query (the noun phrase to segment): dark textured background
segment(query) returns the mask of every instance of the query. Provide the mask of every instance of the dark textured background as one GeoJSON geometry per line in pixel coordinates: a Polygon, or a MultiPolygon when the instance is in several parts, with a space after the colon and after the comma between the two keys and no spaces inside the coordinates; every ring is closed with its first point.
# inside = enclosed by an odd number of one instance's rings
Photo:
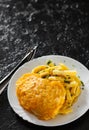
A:
{"type": "MultiPolygon", "coordinates": [[[[89,1],[77,0],[0,0],[0,80],[12,70],[16,65],[24,56],[28,50],[32,47],[37,44],[39,44],[38,50],[37,51],[35,57],[44,56],[42,55],[56,54],[63,55],[71,57],[81,62],[82,63],[89,69],[89,1]]],[[[42,127],[36,126],[24,121],[15,114],[12,110],[8,102],[7,95],[7,88],[0,96],[0,130],[32,130],[41,129],[45,127],[42,127]]],[[[59,127],[51,128],[47,128],[50,129],[56,129],[63,130],[67,129],[78,130],[88,130],[89,128],[89,110],[86,114],[76,121],[67,125],[59,127]]]]}

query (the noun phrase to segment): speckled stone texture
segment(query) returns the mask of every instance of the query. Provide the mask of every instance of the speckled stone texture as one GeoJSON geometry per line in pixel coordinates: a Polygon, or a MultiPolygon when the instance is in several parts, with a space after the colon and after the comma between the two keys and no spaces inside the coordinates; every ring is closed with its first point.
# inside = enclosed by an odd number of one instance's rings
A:
{"type": "Polygon", "coordinates": [[[75,0],[74,2],[70,0],[46,0],[48,1],[42,0],[33,0],[27,1],[29,0],[23,1],[19,0],[2,0],[2,2],[0,2],[0,79],[2,78],[14,68],[19,61],[26,53],[28,49],[36,44],[41,44],[39,48],[38,49],[37,57],[39,56],[51,54],[57,54],[69,56],[74,58],[80,61],[86,65],[88,68],[89,64],[89,49],[88,45],[89,39],[89,14],[88,9],[89,3],[75,0]]]}
{"type": "MultiPolygon", "coordinates": [[[[55,54],[68,56],[73,58],[81,62],[82,63],[89,69],[89,1],[83,0],[0,0],[0,80],[10,72],[24,56],[30,48],[34,47],[33,46],[38,44],[39,46],[37,51],[35,57],[43,56],[44,55],[55,54]]],[[[0,130],[31,130],[40,128],[44,128],[42,127],[38,127],[34,125],[30,124],[29,124],[18,117],[12,110],[8,102],[7,97],[7,93],[6,95],[7,90],[5,90],[0,97],[0,130]]],[[[89,128],[89,112],[88,112],[80,119],[79,119],[73,123],[62,127],[57,127],[57,129],[62,130],[68,129],[77,130],[88,130],[89,128]]],[[[50,128],[53,129],[55,128],[50,128]]]]}

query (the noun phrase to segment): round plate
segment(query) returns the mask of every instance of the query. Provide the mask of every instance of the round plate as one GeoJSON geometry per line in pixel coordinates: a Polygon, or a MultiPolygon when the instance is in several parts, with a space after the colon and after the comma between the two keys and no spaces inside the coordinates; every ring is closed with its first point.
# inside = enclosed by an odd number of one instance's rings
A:
{"type": "Polygon", "coordinates": [[[89,81],[89,70],[83,65],[79,62],[71,58],[63,56],[55,55],[51,55],[47,56],[43,56],[32,60],[26,63],[17,70],[12,77],[9,83],[8,90],[8,99],[11,106],[14,111],[21,117],[25,120],[26,120],[31,123],[38,125],[45,126],[58,126],[62,125],[67,124],[77,119],[83,115],[89,108],[89,88],[87,84],[84,87],[84,89],[79,97],[77,101],[73,106],[73,112],[69,114],[65,115],[58,115],[53,119],[46,121],[40,120],[35,116],[32,114],[31,114],[22,108],[19,104],[16,94],[16,85],[15,85],[18,78],[23,74],[29,72],[35,67],[39,65],[45,65],[48,60],[52,60],[57,66],[60,62],[65,64],[71,69],[76,69],[77,72],[83,82],[86,83],[89,81]]]}

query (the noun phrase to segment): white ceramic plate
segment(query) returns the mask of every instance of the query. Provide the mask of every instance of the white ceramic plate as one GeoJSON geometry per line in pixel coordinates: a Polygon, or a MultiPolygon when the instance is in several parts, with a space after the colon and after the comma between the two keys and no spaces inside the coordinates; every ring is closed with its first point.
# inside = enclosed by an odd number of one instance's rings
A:
{"type": "Polygon", "coordinates": [[[79,62],[71,58],[63,56],[53,55],[48,55],[50,56],[45,56],[37,58],[26,63],[17,70],[12,77],[9,83],[8,90],[8,99],[11,106],[14,111],[21,117],[25,120],[34,124],[44,126],[58,126],[62,125],[67,124],[77,119],[83,115],[89,108],[89,87],[87,84],[84,88],[84,89],[81,94],[78,100],[73,106],[73,112],[67,115],[60,115],[56,116],[56,118],[46,121],[39,120],[37,117],[32,114],[29,113],[22,108],[19,104],[16,94],[16,88],[15,84],[17,79],[23,74],[29,72],[35,67],[39,65],[45,64],[47,62],[45,61],[51,60],[57,64],[61,62],[66,64],[69,68],[77,70],[78,74],[83,82],[86,83],[88,80],[89,82],[89,72],[87,68],[79,62]]]}

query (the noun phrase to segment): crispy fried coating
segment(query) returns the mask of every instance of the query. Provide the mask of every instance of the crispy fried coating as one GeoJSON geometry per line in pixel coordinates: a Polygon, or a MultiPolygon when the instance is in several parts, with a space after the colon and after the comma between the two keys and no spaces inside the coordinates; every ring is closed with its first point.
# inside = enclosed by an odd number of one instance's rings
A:
{"type": "Polygon", "coordinates": [[[60,82],[61,81],[53,81],[46,79],[42,78],[37,74],[28,73],[23,75],[22,76],[22,77],[17,80],[16,85],[16,90],[17,96],[21,106],[26,110],[35,115],[40,119],[43,120],[48,120],[54,118],[59,112],[59,111],[63,105],[63,104],[65,100],[65,98],[66,92],[64,88],[60,82]]]}

